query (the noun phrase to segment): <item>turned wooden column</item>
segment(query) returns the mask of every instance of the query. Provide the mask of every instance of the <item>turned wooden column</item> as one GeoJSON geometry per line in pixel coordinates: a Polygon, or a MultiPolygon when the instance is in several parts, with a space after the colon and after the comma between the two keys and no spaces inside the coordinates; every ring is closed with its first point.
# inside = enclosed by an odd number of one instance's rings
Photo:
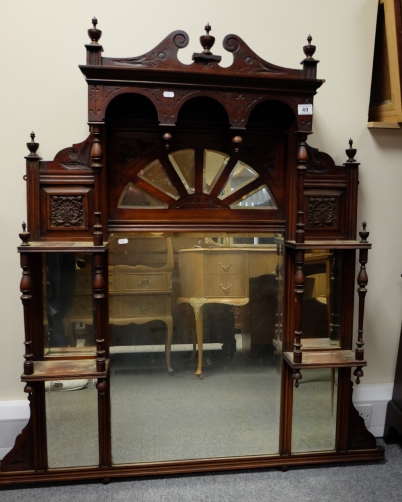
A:
{"type": "Polygon", "coordinates": [[[91,153],[91,161],[92,159],[91,167],[94,172],[94,191],[95,195],[94,210],[95,219],[93,239],[94,246],[98,246],[103,245],[103,236],[101,220],[100,201],[100,175],[103,167],[102,162],[103,154],[101,142],[101,125],[92,125],[93,143],[91,153]]]}
{"type": "Polygon", "coordinates": [[[332,250],[332,257],[330,273],[329,300],[329,307],[330,305],[329,314],[330,323],[329,330],[329,337],[331,343],[339,342],[340,338],[341,305],[341,275],[342,271],[341,262],[341,256],[339,250],[332,250]]]}
{"type": "Polygon", "coordinates": [[[94,253],[93,260],[94,258],[94,267],[95,271],[93,284],[95,305],[96,333],[96,342],[97,348],[96,353],[97,357],[96,362],[97,372],[104,372],[106,368],[105,353],[104,342],[105,344],[103,329],[104,331],[104,321],[103,323],[105,307],[105,283],[103,273],[104,264],[103,263],[103,253],[94,253]]]}
{"type": "MultiPolygon", "coordinates": [[[[358,325],[358,338],[356,343],[355,358],[359,361],[364,360],[363,324],[364,318],[365,298],[367,291],[366,287],[368,282],[368,278],[366,270],[366,266],[368,259],[368,249],[359,249],[359,255],[360,269],[357,280],[358,286],[359,286],[357,290],[359,298],[358,325]]],[[[369,233],[366,229],[366,222],[363,222],[363,231],[359,232],[361,239],[360,243],[367,243],[367,238],[369,233]]],[[[357,367],[353,374],[356,376],[356,384],[360,384],[360,379],[363,375],[362,367],[357,367]]]]}
{"type": "MultiPolygon", "coordinates": [[[[22,294],[21,299],[23,306],[24,325],[25,339],[24,343],[25,347],[25,352],[24,356],[25,360],[24,365],[24,375],[32,375],[34,371],[33,355],[32,350],[32,283],[30,273],[30,268],[29,253],[20,252],[20,260],[22,271],[23,269],[20,285],[20,290],[22,294]]],[[[19,234],[22,241],[21,247],[28,247],[29,245],[30,232],[26,232],[26,224],[22,223],[23,232],[19,234]]]]}
{"type": "MultiPolygon", "coordinates": [[[[298,248],[295,253],[295,258],[296,270],[294,279],[295,305],[295,321],[294,344],[293,359],[295,363],[302,363],[301,341],[302,333],[302,303],[304,291],[305,277],[303,269],[304,259],[304,250],[298,248]]],[[[299,138],[300,142],[297,154],[297,211],[296,234],[296,243],[304,243],[305,238],[304,223],[305,219],[304,210],[304,179],[307,168],[308,155],[305,141],[308,136],[304,133],[299,133],[299,138]]],[[[298,382],[301,378],[301,374],[299,370],[294,370],[293,377],[296,383],[297,388],[298,382]]]]}

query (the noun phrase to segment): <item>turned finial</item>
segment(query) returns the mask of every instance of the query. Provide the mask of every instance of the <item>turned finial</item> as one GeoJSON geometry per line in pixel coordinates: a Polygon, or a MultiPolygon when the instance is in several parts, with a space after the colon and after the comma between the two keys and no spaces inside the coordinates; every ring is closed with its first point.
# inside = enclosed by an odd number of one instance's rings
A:
{"type": "Polygon", "coordinates": [[[22,230],[23,230],[19,235],[22,241],[21,246],[28,246],[30,245],[28,241],[29,241],[30,236],[30,232],[27,232],[26,229],[27,226],[25,222],[23,222],[22,225],[22,230]]]}
{"type": "Polygon", "coordinates": [[[200,38],[200,42],[202,46],[204,49],[204,54],[211,54],[211,49],[215,42],[215,37],[209,35],[210,30],[211,32],[211,27],[209,23],[209,21],[205,27],[206,35],[201,36],[200,38]]]}
{"type": "Polygon", "coordinates": [[[347,153],[348,158],[347,162],[350,163],[355,163],[356,161],[354,158],[355,154],[356,156],[357,149],[353,148],[353,140],[351,139],[349,139],[349,148],[345,150],[346,155],[347,153]]]}
{"type": "Polygon", "coordinates": [[[304,46],[303,49],[307,59],[313,59],[312,55],[313,56],[316,50],[316,46],[311,44],[312,38],[310,34],[309,34],[307,38],[308,45],[304,46]]]}
{"type": "Polygon", "coordinates": [[[366,230],[367,223],[365,221],[362,223],[363,231],[360,231],[359,234],[361,238],[361,243],[367,243],[367,239],[369,235],[369,232],[367,231],[366,230]]]}
{"type": "Polygon", "coordinates": [[[231,141],[235,146],[234,151],[236,152],[234,153],[239,153],[240,148],[239,147],[242,142],[243,142],[243,138],[241,136],[237,135],[238,136],[234,136],[231,141]]]}
{"type": "Polygon", "coordinates": [[[91,44],[93,44],[97,45],[100,38],[101,38],[102,32],[102,31],[96,28],[98,22],[95,16],[92,20],[93,28],[88,29],[88,33],[90,40],[91,38],[91,44]]]}
{"type": "Polygon", "coordinates": [[[171,141],[173,137],[170,133],[167,132],[163,134],[162,138],[165,142],[165,147],[167,151],[170,147],[170,141],[171,141]]]}
{"type": "Polygon", "coordinates": [[[28,156],[29,157],[37,157],[37,156],[36,152],[39,146],[39,143],[35,142],[35,133],[33,132],[32,131],[30,135],[31,139],[31,142],[27,143],[27,146],[30,152],[28,156]]]}

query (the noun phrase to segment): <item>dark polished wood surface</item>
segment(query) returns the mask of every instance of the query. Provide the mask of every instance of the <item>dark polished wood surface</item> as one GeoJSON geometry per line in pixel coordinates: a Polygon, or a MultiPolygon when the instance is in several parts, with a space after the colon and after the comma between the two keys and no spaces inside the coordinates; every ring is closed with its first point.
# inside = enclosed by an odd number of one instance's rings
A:
{"type": "MultiPolygon", "coordinates": [[[[352,141],[346,152],[347,161],[338,167],[329,155],[308,145],[308,136],[312,133],[314,96],[324,81],[316,78],[318,60],[314,59],[315,48],[308,37],[301,69],[284,68],[271,64],[254,53],[238,35],[226,35],[223,48],[233,54],[233,64],[225,69],[219,65],[219,57],[211,52],[213,41],[208,28],[202,38],[203,46],[188,66],[178,60],[178,51],[188,45],[188,35],[182,31],[171,32],[157,47],[142,55],[128,58],[102,57],[101,33],[94,19],[87,46],[87,64],[80,66],[88,85],[88,117],[91,134],[81,142],[63,149],[51,161],[44,161],[36,154],[39,146],[33,133],[27,145],[26,169],[28,230],[23,228],[20,247],[22,274],[21,286],[25,325],[25,361],[23,378],[31,409],[30,421],[1,463],[0,484],[99,479],[226,470],[380,460],[385,456],[353,407],[351,393],[351,367],[357,367],[357,379],[363,375],[363,322],[367,253],[371,246],[364,237],[356,241],[357,219],[358,165],[352,141]],[[278,232],[284,236],[276,242],[285,249],[282,268],[283,305],[279,325],[282,339],[274,347],[283,349],[279,444],[279,455],[158,462],[112,466],[111,443],[109,364],[108,232],[182,232],[210,230],[229,232],[278,232]],[[93,257],[93,298],[97,326],[96,353],[53,358],[44,357],[42,253],[91,253],[93,257]],[[48,469],[44,380],[60,379],[97,378],[99,466],[48,469]],[[338,385],[336,427],[336,451],[292,454],[293,402],[303,368],[338,368],[338,385]],[[302,332],[305,257],[312,250],[340,250],[343,256],[341,278],[341,313],[339,346],[336,350],[321,343],[319,350],[309,350],[309,336],[302,332]],[[203,151],[220,152],[229,159],[209,193],[203,188],[203,151]],[[238,161],[248,165],[259,177],[226,198],[220,194],[238,161]],[[194,151],[194,186],[187,188],[168,156],[187,148],[194,151]],[[270,192],[276,205],[252,210],[233,206],[264,184],[270,192]],[[358,355],[353,351],[353,318],[356,283],[355,268],[357,249],[360,253],[360,307],[358,355]],[[177,197],[144,177],[142,171],[157,159],[177,197]],[[121,205],[125,188],[137,187],[137,192],[162,204],[158,208],[121,205]]],[[[347,138],[338,139],[343,146],[347,138]]]]}

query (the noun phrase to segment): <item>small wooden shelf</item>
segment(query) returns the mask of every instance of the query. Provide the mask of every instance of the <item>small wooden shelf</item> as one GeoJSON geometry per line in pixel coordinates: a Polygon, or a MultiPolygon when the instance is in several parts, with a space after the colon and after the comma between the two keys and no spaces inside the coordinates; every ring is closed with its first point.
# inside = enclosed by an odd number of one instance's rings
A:
{"type": "Polygon", "coordinates": [[[105,252],[108,247],[108,243],[104,243],[103,245],[99,246],[94,246],[93,241],[77,241],[73,242],[69,241],[57,241],[59,242],[51,241],[34,241],[29,243],[29,245],[23,246],[18,246],[18,252],[28,253],[27,252],[33,253],[54,252],[105,252]]]}
{"type": "Polygon", "coordinates": [[[372,246],[371,243],[366,243],[354,240],[318,240],[316,241],[309,241],[302,243],[297,243],[294,241],[285,241],[285,246],[289,248],[296,249],[302,249],[306,250],[321,249],[371,249],[372,246]]]}
{"type": "Polygon", "coordinates": [[[367,365],[367,360],[362,360],[358,361],[355,357],[355,352],[351,350],[335,350],[331,351],[321,351],[303,352],[301,363],[293,363],[293,352],[284,352],[283,357],[289,366],[294,369],[324,368],[349,367],[363,367],[367,365]]]}
{"type": "Polygon", "coordinates": [[[106,370],[103,372],[96,372],[96,359],[87,359],[83,360],[71,359],[67,361],[54,360],[56,361],[34,361],[34,373],[31,375],[22,374],[21,380],[25,382],[70,379],[79,379],[106,378],[109,368],[109,359],[106,359],[106,370]]]}
{"type": "Polygon", "coordinates": [[[306,351],[333,351],[337,351],[341,350],[340,346],[331,343],[329,338],[302,338],[302,348],[303,352],[306,351]]]}

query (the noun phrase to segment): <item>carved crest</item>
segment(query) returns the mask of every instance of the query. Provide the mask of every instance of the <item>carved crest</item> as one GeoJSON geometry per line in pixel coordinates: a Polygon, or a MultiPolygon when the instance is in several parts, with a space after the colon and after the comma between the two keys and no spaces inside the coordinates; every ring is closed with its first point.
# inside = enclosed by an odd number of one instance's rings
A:
{"type": "Polygon", "coordinates": [[[80,151],[73,147],[69,149],[68,158],[71,160],[60,163],[60,165],[66,169],[71,170],[91,170],[90,163],[91,165],[91,159],[90,155],[91,151],[91,143],[86,142],[80,151]]]}

